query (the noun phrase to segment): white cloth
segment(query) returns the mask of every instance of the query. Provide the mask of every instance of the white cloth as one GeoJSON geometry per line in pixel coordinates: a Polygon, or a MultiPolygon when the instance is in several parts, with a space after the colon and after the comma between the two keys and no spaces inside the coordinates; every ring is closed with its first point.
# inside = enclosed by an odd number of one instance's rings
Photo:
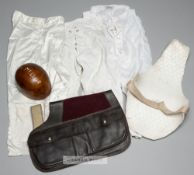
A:
{"type": "MultiPolygon", "coordinates": [[[[184,96],[182,88],[182,80],[184,72],[185,65],[189,54],[189,48],[177,40],[173,40],[168,46],[163,53],[156,63],[143,73],[139,75],[135,81],[135,85],[144,97],[155,102],[164,102],[168,109],[172,111],[176,111],[183,106],[187,106],[190,104],[185,96],[184,96]]],[[[158,109],[155,109],[141,102],[128,91],[127,96],[126,114],[129,125],[131,131],[133,136],[138,137],[144,137],[149,139],[156,140],[165,137],[174,131],[183,121],[185,116],[184,113],[173,115],[166,115],[158,109]]]]}
{"type": "Polygon", "coordinates": [[[122,5],[110,5],[106,6],[95,6],[89,11],[83,13],[83,17],[69,22],[64,22],[64,18],[60,16],[56,17],[42,18],[28,16],[16,10],[13,16],[13,31],[10,37],[8,51],[7,63],[8,73],[9,118],[10,119],[8,135],[8,147],[9,155],[21,155],[28,154],[28,150],[26,142],[29,134],[32,129],[32,124],[30,110],[30,106],[41,103],[44,110],[44,120],[47,119],[49,112],[48,106],[50,101],[55,101],[81,95],[94,93],[107,90],[112,89],[122,106],[125,107],[123,92],[126,92],[126,83],[139,72],[143,71],[147,66],[151,64],[151,56],[148,42],[140,20],[136,15],[134,10],[122,5]],[[52,90],[51,94],[47,99],[39,101],[32,100],[25,97],[17,90],[15,80],[15,73],[18,67],[26,63],[35,63],[43,67],[49,75],[52,86],[52,90]]]}

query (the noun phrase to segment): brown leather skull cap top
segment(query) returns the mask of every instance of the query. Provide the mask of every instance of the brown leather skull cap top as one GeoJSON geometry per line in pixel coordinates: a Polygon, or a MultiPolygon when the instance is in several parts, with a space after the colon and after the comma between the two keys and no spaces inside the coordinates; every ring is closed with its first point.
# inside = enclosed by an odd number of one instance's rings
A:
{"type": "Polygon", "coordinates": [[[16,81],[18,86],[17,86],[20,92],[29,98],[36,100],[40,100],[45,98],[50,94],[51,90],[51,84],[48,76],[45,70],[40,66],[36,64],[32,63],[28,63],[19,67],[16,72],[15,77],[16,81]]]}

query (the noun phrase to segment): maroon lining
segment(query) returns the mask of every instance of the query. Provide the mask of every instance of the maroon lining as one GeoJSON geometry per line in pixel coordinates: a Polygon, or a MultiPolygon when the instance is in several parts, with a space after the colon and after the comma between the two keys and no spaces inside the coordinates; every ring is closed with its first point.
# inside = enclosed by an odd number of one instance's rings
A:
{"type": "Polygon", "coordinates": [[[92,113],[109,108],[111,106],[110,104],[103,93],[97,93],[99,94],[95,94],[78,97],[68,99],[63,102],[64,109],[63,114],[63,121],[71,120],[77,118],[81,117],[88,114],[92,113]]]}

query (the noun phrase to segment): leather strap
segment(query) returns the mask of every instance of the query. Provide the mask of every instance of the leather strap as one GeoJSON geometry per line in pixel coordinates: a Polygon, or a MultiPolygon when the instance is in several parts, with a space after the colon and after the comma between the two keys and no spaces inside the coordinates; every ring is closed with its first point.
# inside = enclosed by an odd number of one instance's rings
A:
{"type": "Polygon", "coordinates": [[[43,123],[43,119],[42,110],[41,104],[33,106],[31,108],[32,119],[33,123],[33,127],[34,129],[41,125],[43,123]]]}
{"type": "Polygon", "coordinates": [[[128,85],[128,89],[134,97],[135,97],[140,101],[145,104],[155,109],[157,109],[164,113],[165,115],[169,115],[186,114],[188,112],[189,108],[189,106],[187,105],[183,106],[179,109],[176,111],[172,111],[168,109],[168,108],[163,101],[161,102],[156,102],[152,100],[150,100],[143,96],[141,92],[139,91],[134,82],[135,81],[129,81],[128,85]]]}

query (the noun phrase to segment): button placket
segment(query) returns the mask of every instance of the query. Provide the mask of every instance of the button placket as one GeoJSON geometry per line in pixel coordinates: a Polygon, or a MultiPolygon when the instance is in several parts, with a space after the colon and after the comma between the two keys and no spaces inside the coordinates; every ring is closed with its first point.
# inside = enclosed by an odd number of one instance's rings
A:
{"type": "Polygon", "coordinates": [[[107,29],[109,34],[110,34],[110,36],[114,38],[115,44],[116,53],[119,55],[123,54],[123,40],[121,31],[121,27],[118,25],[116,25],[112,20],[112,23],[108,25],[107,29]]]}
{"type": "Polygon", "coordinates": [[[75,49],[77,52],[77,44],[78,46],[77,41],[77,36],[75,34],[75,38],[73,39],[75,39],[74,44],[75,49]]]}
{"type": "Polygon", "coordinates": [[[114,25],[110,26],[109,25],[108,30],[109,34],[113,37],[116,37],[118,34],[119,33],[117,27],[114,25]]]}
{"type": "Polygon", "coordinates": [[[71,26],[68,30],[68,32],[71,36],[74,44],[74,49],[77,53],[78,51],[78,41],[77,36],[78,38],[78,32],[79,34],[80,30],[77,26],[71,26]]]}

